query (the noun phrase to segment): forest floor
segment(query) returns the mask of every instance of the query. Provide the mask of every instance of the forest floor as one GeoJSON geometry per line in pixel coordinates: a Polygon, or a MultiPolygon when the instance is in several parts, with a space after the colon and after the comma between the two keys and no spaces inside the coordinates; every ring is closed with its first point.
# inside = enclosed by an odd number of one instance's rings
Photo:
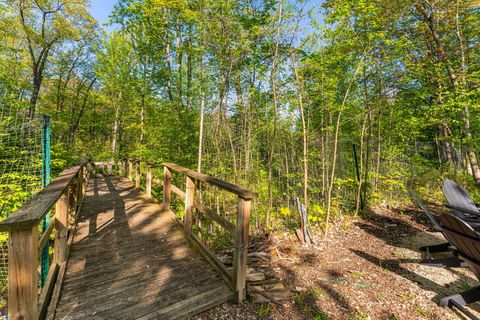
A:
{"type": "MultiPolygon", "coordinates": [[[[462,291],[479,283],[467,268],[439,268],[420,265],[418,261],[424,256],[418,251],[418,246],[445,242],[441,235],[431,232],[430,224],[422,212],[408,207],[392,209],[379,207],[372,210],[367,218],[353,223],[349,227],[333,229],[327,239],[319,239],[317,246],[303,246],[293,235],[271,236],[270,241],[272,256],[270,263],[277,277],[291,292],[291,298],[279,304],[255,304],[249,301],[242,305],[224,304],[195,317],[196,320],[217,319],[404,319],[463,319],[460,315],[449,309],[438,307],[437,303],[441,297],[462,291]]],[[[480,305],[472,305],[475,314],[480,310],[480,305]]]]}

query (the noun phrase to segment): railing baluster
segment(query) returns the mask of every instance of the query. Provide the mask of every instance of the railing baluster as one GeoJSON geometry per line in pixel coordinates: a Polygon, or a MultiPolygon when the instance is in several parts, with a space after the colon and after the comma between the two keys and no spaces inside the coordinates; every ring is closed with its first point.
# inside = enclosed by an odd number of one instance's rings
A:
{"type": "Polygon", "coordinates": [[[238,208],[235,238],[235,244],[233,262],[233,286],[236,292],[236,296],[235,299],[237,303],[241,303],[246,297],[246,280],[247,262],[248,252],[249,230],[249,225],[251,206],[251,199],[245,199],[238,196],[238,208]]]}
{"type": "Polygon", "coordinates": [[[171,172],[169,168],[165,166],[164,167],[164,173],[163,192],[163,204],[164,210],[170,210],[171,194],[171,172]]]}
{"type": "Polygon", "coordinates": [[[79,170],[77,183],[78,193],[78,202],[81,203],[83,202],[84,188],[84,175],[85,167],[83,167],[79,170]]]}
{"type": "Polygon", "coordinates": [[[67,238],[68,230],[67,226],[68,222],[69,200],[69,191],[66,191],[60,198],[56,204],[56,215],[55,224],[56,236],[55,234],[54,262],[58,264],[62,263],[66,259],[67,245],[67,238]]]}
{"type": "Polygon", "coordinates": [[[194,199],[195,189],[195,181],[191,178],[187,176],[186,179],[186,192],[185,202],[184,221],[184,225],[185,231],[187,235],[191,235],[192,230],[193,212],[194,199]]]}
{"type": "Polygon", "coordinates": [[[139,189],[140,188],[141,178],[141,173],[140,162],[138,161],[136,161],[135,174],[135,188],[139,189]]]}
{"type": "Polygon", "coordinates": [[[151,165],[147,163],[146,181],[146,195],[150,197],[152,196],[152,169],[151,165]]]}
{"type": "Polygon", "coordinates": [[[133,164],[131,160],[129,158],[128,161],[128,180],[132,182],[133,180],[133,164]]]}

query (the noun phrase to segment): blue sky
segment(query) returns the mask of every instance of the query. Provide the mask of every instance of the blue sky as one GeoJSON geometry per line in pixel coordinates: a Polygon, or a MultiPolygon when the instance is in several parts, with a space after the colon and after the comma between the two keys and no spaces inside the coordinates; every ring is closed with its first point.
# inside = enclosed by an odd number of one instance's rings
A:
{"type": "Polygon", "coordinates": [[[102,25],[107,22],[108,22],[108,17],[110,14],[114,6],[118,1],[119,0],[91,0],[91,13],[93,17],[97,20],[100,25],[102,25]]]}

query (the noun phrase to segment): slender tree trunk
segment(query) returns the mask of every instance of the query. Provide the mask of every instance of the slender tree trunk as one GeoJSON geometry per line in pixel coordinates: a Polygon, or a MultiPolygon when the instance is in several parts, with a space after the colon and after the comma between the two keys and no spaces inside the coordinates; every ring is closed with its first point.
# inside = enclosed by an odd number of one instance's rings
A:
{"type": "Polygon", "coordinates": [[[34,116],[36,111],[36,106],[39,95],[40,90],[42,81],[42,76],[37,74],[34,74],[32,94],[30,99],[30,103],[29,114],[31,120],[34,116]]]}
{"type": "Polygon", "coordinates": [[[183,106],[183,44],[181,32],[181,26],[179,22],[177,22],[177,54],[178,76],[178,85],[177,89],[178,93],[178,106],[179,110],[181,110],[183,106]]]}
{"type": "Polygon", "coordinates": [[[111,153],[112,151],[112,156],[111,160],[114,162],[117,151],[117,139],[119,127],[120,108],[119,106],[121,102],[122,96],[121,91],[119,94],[118,103],[115,108],[115,117],[112,135],[112,146],[111,153]]]}
{"type": "Polygon", "coordinates": [[[278,56],[279,49],[280,35],[280,28],[282,17],[283,2],[279,2],[279,12],[277,26],[277,30],[276,41],[273,55],[272,60],[272,64],[270,77],[273,99],[274,114],[273,127],[273,133],[270,140],[270,147],[268,159],[268,207],[266,215],[266,228],[268,229],[270,221],[270,216],[273,205],[273,192],[272,188],[273,178],[273,159],[275,147],[277,131],[278,113],[278,104],[277,89],[276,76],[278,56]]]}
{"type": "Polygon", "coordinates": [[[335,177],[335,173],[337,158],[337,154],[339,134],[342,114],[351,88],[358,72],[360,66],[363,60],[362,58],[357,66],[354,74],[345,93],[339,112],[337,116],[335,131],[334,145],[333,154],[332,165],[330,178],[330,182],[328,190],[327,207],[325,234],[326,235],[328,234],[331,209],[331,200],[333,188],[335,177]]]}
{"type": "MultiPolygon", "coordinates": [[[[421,14],[428,27],[433,40],[436,46],[437,53],[439,62],[443,64],[447,70],[451,84],[455,91],[458,91],[458,80],[459,76],[455,74],[454,70],[451,64],[447,53],[443,45],[441,36],[438,31],[438,23],[436,13],[435,15],[436,10],[432,5],[429,11],[419,3],[414,3],[414,5],[421,14]]],[[[463,119],[463,127],[467,141],[466,148],[466,153],[469,159],[473,177],[476,183],[480,185],[480,169],[474,147],[472,145],[472,136],[470,124],[470,114],[468,106],[466,103],[462,103],[463,119]]],[[[457,17],[456,22],[457,37],[461,46],[463,45],[461,34],[461,31],[457,17]]],[[[457,3],[457,11],[458,9],[458,1],[457,3]]],[[[458,18],[458,10],[457,12],[457,16],[458,18]]]]}
{"type": "Polygon", "coordinates": [[[172,104],[174,102],[172,90],[172,76],[171,61],[170,44],[168,38],[167,40],[165,49],[166,51],[166,70],[167,86],[167,90],[169,99],[172,104]]]}
{"type": "Polygon", "coordinates": [[[191,38],[189,38],[187,44],[187,82],[186,103],[187,109],[189,109],[191,104],[191,97],[192,77],[192,67],[193,69],[192,62],[192,49],[191,38]]]}
{"type": "Polygon", "coordinates": [[[201,92],[200,95],[201,102],[200,100],[201,105],[200,116],[199,142],[198,151],[198,157],[197,170],[198,172],[202,172],[202,165],[203,147],[204,125],[205,102],[205,98],[204,83],[204,74],[203,55],[200,60],[200,79],[201,83],[200,88],[201,92]]]}
{"type": "Polygon", "coordinates": [[[307,132],[303,102],[303,88],[298,71],[296,64],[294,53],[292,53],[291,56],[293,68],[295,74],[298,90],[298,99],[302,124],[303,146],[303,157],[304,177],[303,181],[304,189],[303,187],[304,199],[304,204],[308,211],[308,149],[307,132]]]}
{"type": "Polygon", "coordinates": [[[363,171],[363,155],[364,149],[363,151],[364,143],[364,137],[366,126],[368,115],[368,113],[365,113],[365,115],[362,126],[360,140],[360,145],[359,156],[360,154],[359,165],[360,165],[359,172],[358,186],[356,196],[356,206],[355,210],[354,217],[357,217],[361,200],[362,183],[363,171]]]}

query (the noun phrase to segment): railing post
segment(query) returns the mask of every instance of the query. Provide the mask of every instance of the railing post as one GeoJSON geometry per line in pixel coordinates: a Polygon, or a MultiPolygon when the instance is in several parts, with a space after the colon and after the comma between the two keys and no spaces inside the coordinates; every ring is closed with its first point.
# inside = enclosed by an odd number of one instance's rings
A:
{"type": "Polygon", "coordinates": [[[135,176],[135,188],[139,189],[140,187],[141,178],[140,161],[136,161],[135,176]]]}
{"type": "Polygon", "coordinates": [[[195,181],[187,175],[186,180],[185,206],[184,217],[184,225],[185,231],[187,235],[191,235],[192,230],[193,212],[194,197],[195,191],[195,181]]]}
{"type": "Polygon", "coordinates": [[[248,253],[249,231],[249,225],[251,206],[251,199],[246,199],[239,197],[238,200],[238,209],[235,236],[235,244],[233,262],[233,285],[236,292],[235,301],[240,304],[246,297],[246,277],[248,253]]]}
{"type": "Polygon", "coordinates": [[[163,192],[163,204],[164,210],[170,210],[171,194],[171,172],[169,168],[165,166],[164,167],[164,171],[163,192]]]}
{"type": "Polygon", "coordinates": [[[89,165],[90,167],[90,163],[87,163],[84,167],[82,173],[83,173],[83,177],[82,182],[83,182],[82,187],[82,200],[85,195],[87,191],[87,186],[89,178],[90,170],[89,165]]]}
{"type": "Polygon", "coordinates": [[[81,203],[82,201],[83,203],[84,187],[84,174],[85,166],[82,166],[79,171],[77,179],[77,184],[78,196],[77,201],[81,203]]]}
{"type": "Polygon", "coordinates": [[[123,168],[124,170],[123,165],[123,161],[121,160],[116,163],[118,167],[118,173],[120,177],[123,176],[124,171],[123,168]]]}
{"type": "Polygon", "coordinates": [[[107,168],[108,175],[112,175],[113,169],[113,160],[111,163],[110,161],[107,165],[107,166],[108,170],[107,168]]]}
{"type": "Polygon", "coordinates": [[[67,246],[68,222],[69,200],[69,191],[67,190],[60,198],[56,203],[55,228],[56,232],[55,239],[54,258],[55,258],[54,262],[58,264],[62,263],[66,258],[67,246]]]}
{"type": "Polygon", "coordinates": [[[8,319],[37,319],[38,273],[39,260],[38,253],[38,225],[30,229],[10,231],[8,245],[8,319]]]}
{"type": "Polygon", "coordinates": [[[74,183],[70,185],[69,189],[68,199],[69,197],[69,203],[68,212],[74,215],[76,211],[78,200],[78,194],[77,185],[78,184],[74,183]]]}
{"type": "Polygon", "coordinates": [[[151,165],[147,163],[146,181],[146,195],[150,197],[151,197],[152,193],[152,169],[151,165]]]}
{"type": "Polygon", "coordinates": [[[133,180],[133,176],[132,178],[133,172],[133,165],[131,160],[130,159],[126,160],[128,161],[128,180],[132,182],[133,180]]]}

